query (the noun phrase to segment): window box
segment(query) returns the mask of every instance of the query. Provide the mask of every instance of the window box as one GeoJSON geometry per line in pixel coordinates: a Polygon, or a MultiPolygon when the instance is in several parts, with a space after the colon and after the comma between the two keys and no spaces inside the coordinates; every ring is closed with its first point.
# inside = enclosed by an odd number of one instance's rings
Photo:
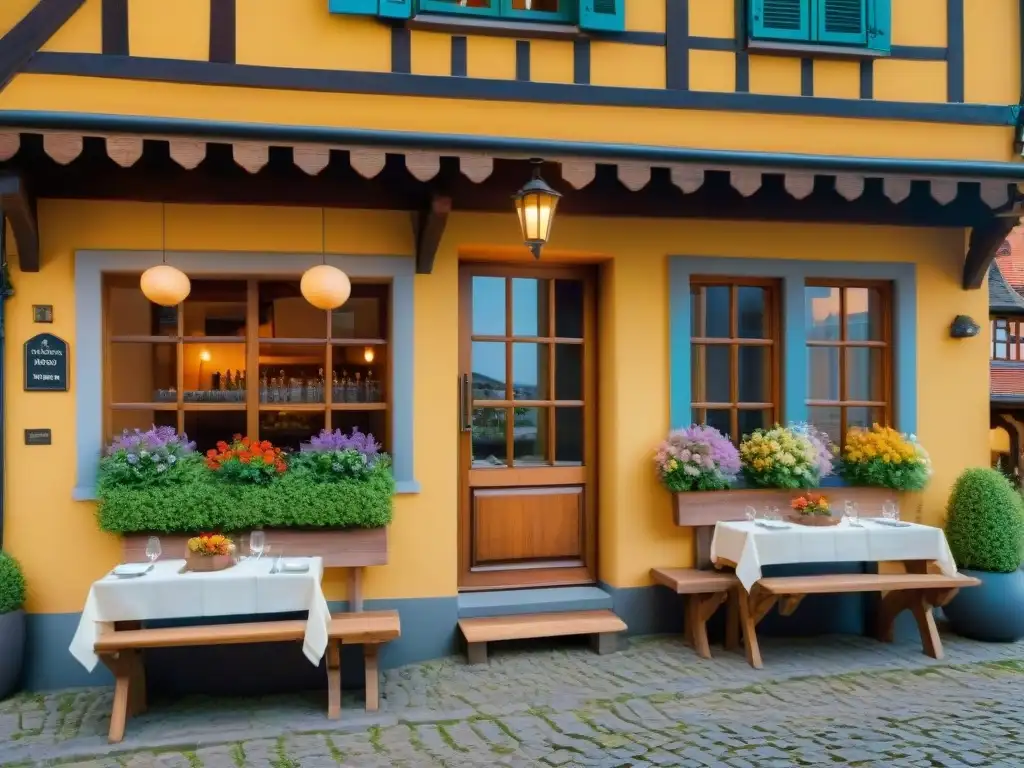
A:
{"type": "Polygon", "coordinates": [[[752,50],[768,52],[802,52],[830,55],[887,56],[891,48],[891,0],[748,0],[748,47],[752,50]]]}
{"type": "MultiPolygon", "coordinates": [[[[767,505],[778,507],[782,516],[788,514],[791,501],[808,491],[764,488],[722,490],[720,491],[674,493],[673,506],[675,524],[680,527],[714,526],[717,522],[745,520],[745,506],[751,506],[760,511],[767,505]]],[[[880,518],[882,505],[887,501],[895,501],[899,506],[902,519],[916,521],[920,519],[921,505],[921,492],[899,492],[884,488],[870,487],[839,486],[832,488],[811,489],[815,494],[819,492],[829,498],[835,512],[841,513],[843,502],[847,500],[857,503],[860,515],[880,518]]]]}
{"type": "MultiPolygon", "coordinates": [[[[266,542],[270,547],[268,556],[273,557],[277,553],[283,553],[285,557],[296,556],[314,556],[323,558],[324,568],[345,567],[359,567],[388,564],[387,527],[338,530],[324,529],[266,529],[266,542]]],[[[124,562],[145,562],[147,541],[150,534],[129,534],[122,537],[122,550],[124,562]]],[[[154,533],[161,538],[163,556],[167,558],[185,557],[188,535],[164,535],[154,533]]],[[[245,553],[247,545],[246,532],[235,541],[241,553],[245,553]]]]}

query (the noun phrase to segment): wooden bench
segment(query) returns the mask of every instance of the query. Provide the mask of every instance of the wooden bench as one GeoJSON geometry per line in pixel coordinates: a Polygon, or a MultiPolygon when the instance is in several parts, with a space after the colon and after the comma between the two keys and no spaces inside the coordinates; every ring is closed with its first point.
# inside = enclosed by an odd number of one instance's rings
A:
{"type": "Polygon", "coordinates": [[[462,619],[457,623],[467,643],[467,657],[470,664],[487,663],[487,643],[495,641],[590,634],[594,636],[597,653],[607,653],[616,650],[618,634],[626,630],[628,626],[610,610],[563,612],[462,619]]]}
{"type": "Polygon", "coordinates": [[[739,623],[737,590],[741,589],[738,579],[732,572],[701,570],[689,568],[652,568],[651,575],[656,584],[666,586],[677,594],[688,596],[684,624],[684,636],[687,641],[702,658],[712,658],[707,633],[707,622],[723,603],[727,603],[725,649],[736,650],[739,646],[739,623]]]}
{"type": "Polygon", "coordinates": [[[980,580],[960,575],[950,577],[939,573],[927,573],[927,563],[908,562],[907,573],[879,574],[836,574],[763,578],[755,583],[749,594],[739,592],[740,627],[743,635],[747,659],[751,666],[761,669],[762,663],[755,627],[777,602],[781,616],[791,616],[806,595],[877,592],[884,593],[877,618],[877,638],[883,642],[892,642],[895,619],[903,610],[911,610],[917,623],[925,654],[940,660],[944,654],[931,608],[946,605],[960,588],[979,585],[980,580]]]}
{"type": "MultiPolygon", "coordinates": [[[[108,624],[95,645],[95,652],[115,676],[115,687],[108,741],[115,743],[123,739],[127,717],[143,713],[146,708],[146,686],[142,654],[144,650],[158,648],[286,642],[303,642],[307,624],[305,620],[276,621],[145,629],[116,630],[108,624]]],[[[400,621],[397,611],[380,611],[332,615],[329,627],[326,654],[328,701],[328,719],[339,719],[341,710],[341,686],[340,645],[345,644],[364,644],[366,710],[375,712],[379,706],[379,678],[378,653],[380,645],[400,636],[400,621]]]]}

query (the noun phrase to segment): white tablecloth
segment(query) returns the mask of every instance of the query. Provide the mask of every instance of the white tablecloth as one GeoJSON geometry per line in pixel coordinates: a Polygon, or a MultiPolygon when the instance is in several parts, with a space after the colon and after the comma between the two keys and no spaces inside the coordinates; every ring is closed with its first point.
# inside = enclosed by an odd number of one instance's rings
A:
{"type": "Polygon", "coordinates": [[[942,529],[915,524],[905,527],[893,527],[866,521],[858,528],[844,520],[840,525],[825,527],[804,526],[795,524],[784,530],[769,530],[749,521],[717,523],[711,547],[712,562],[724,559],[735,563],[737,576],[747,592],[762,577],[762,566],[805,563],[874,562],[914,560],[935,561],[945,575],[953,576],[958,572],[942,529]]]}
{"type": "Polygon", "coordinates": [[[140,577],[122,578],[109,574],[92,585],[76,632],[69,651],[87,670],[92,671],[99,662],[94,649],[100,630],[99,622],[156,620],[239,615],[267,614],[309,611],[303,647],[304,653],[311,663],[318,665],[327,648],[330,613],[321,585],[323,567],[322,558],[287,558],[286,562],[309,562],[309,572],[270,574],[274,559],[268,558],[247,559],[230,568],[215,572],[180,572],[186,563],[183,559],[158,561],[150,572],[140,577]]]}

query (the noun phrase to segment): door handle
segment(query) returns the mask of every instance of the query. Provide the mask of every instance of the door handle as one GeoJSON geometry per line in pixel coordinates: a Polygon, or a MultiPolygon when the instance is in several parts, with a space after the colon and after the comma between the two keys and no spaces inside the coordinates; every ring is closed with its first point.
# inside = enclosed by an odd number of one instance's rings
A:
{"type": "Polygon", "coordinates": [[[462,374],[460,377],[460,431],[465,432],[471,431],[472,427],[471,400],[471,379],[469,374],[462,374]]]}

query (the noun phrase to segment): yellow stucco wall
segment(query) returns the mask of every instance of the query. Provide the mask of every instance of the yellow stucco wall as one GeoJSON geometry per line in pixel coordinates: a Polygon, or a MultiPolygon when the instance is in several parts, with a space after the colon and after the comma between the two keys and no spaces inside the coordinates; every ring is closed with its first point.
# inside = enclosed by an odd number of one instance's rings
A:
{"type": "MultiPolygon", "coordinates": [[[[20,73],[0,95],[0,110],[40,110],[344,127],[636,143],[667,146],[880,156],[1005,160],[1012,158],[1012,128],[886,121],[883,131],[861,118],[829,118],[705,110],[567,105],[252,89],[20,73]]],[[[391,69],[391,29],[375,19],[329,14],[325,0],[247,0],[237,8],[237,62],[245,65],[384,73],[391,69]]],[[[1020,91],[1018,0],[966,2],[963,33],[965,102],[1014,106],[1020,91]]],[[[129,6],[129,45],[132,56],[204,61],[209,53],[208,0],[182,0],[172,6],[160,0],[132,0],[129,6]]],[[[663,90],[666,85],[666,47],[596,39],[591,43],[590,80],[592,85],[663,90]]],[[[874,100],[891,102],[946,103],[948,81],[947,62],[883,59],[874,62],[874,100]]],[[[945,0],[893,0],[892,44],[943,49],[949,43],[945,0]]],[[[800,97],[803,52],[780,56],[749,55],[750,93],[800,97]]],[[[516,78],[516,40],[470,34],[466,46],[467,77],[508,81],[516,78]]],[[[690,87],[693,91],[731,93],[736,89],[736,53],[693,49],[688,52],[690,87]]],[[[89,0],[43,48],[47,51],[99,53],[101,45],[101,0],[89,0]]],[[[816,56],[813,63],[814,97],[849,100],[855,110],[860,93],[860,62],[816,56]]],[[[530,78],[540,83],[573,83],[573,40],[535,40],[531,40],[530,78]]],[[[448,76],[451,68],[451,34],[416,30],[410,32],[410,69],[414,75],[448,76]]],[[[689,32],[695,36],[730,40],[735,34],[734,2],[690,1],[689,32]]],[[[666,31],[665,0],[631,0],[625,11],[628,32],[661,33],[666,31]]],[[[29,0],[0,2],[0,35],[30,8],[29,0]]]]}
{"type": "MultiPolygon", "coordinates": [[[[986,316],[987,292],[959,289],[964,233],[954,230],[698,221],[632,220],[622,221],[561,217],[545,258],[601,260],[599,299],[599,449],[600,579],[616,587],[645,586],[650,566],[688,563],[690,535],[672,526],[668,495],[658,486],[651,463],[652,452],[669,427],[669,354],[667,256],[676,254],[733,257],[914,261],[918,277],[918,432],[935,459],[936,475],[925,499],[926,522],[940,522],[945,495],[956,474],[966,466],[987,464],[989,454],[987,348],[982,339],[953,341],[947,331],[953,315],[986,316]]],[[[457,467],[457,406],[452,385],[458,372],[457,272],[460,255],[499,253],[525,259],[513,215],[452,215],[431,274],[415,277],[415,476],[422,486],[421,494],[397,497],[390,542],[390,565],[369,570],[365,587],[367,598],[444,596],[456,594],[457,467]]],[[[8,388],[6,440],[8,483],[4,546],[22,560],[28,575],[30,612],[79,612],[90,583],[118,561],[118,541],[98,531],[93,504],[70,500],[75,478],[74,379],[71,393],[25,393],[15,384],[8,388]],[[23,446],[24,428],[51,426],[53,446],[23,446]]],[[[32,304],[54,304],[53,332],[68,340],[75,355],[73,252],[78,249],[160,249],[160,208],[151,204],[41,200],[39,205],[42,270],[31,274],[13,272],[16,293],[7,306],[7,377],[16,384],[23,378],[21,344],[39,328],[31,323],[32,304]]],[[[234,208],[172,205],[167,208],[167,249],[297,252],[319,250],[319,210],[292,208],[234,208]]],[[[330,252],[357,254],[409,254],[413,245],[405,212],[328,211],[327,247],[330,252]]],[[[344,596],[342,573],[329,573],[328,597],[344,596]]]]}

